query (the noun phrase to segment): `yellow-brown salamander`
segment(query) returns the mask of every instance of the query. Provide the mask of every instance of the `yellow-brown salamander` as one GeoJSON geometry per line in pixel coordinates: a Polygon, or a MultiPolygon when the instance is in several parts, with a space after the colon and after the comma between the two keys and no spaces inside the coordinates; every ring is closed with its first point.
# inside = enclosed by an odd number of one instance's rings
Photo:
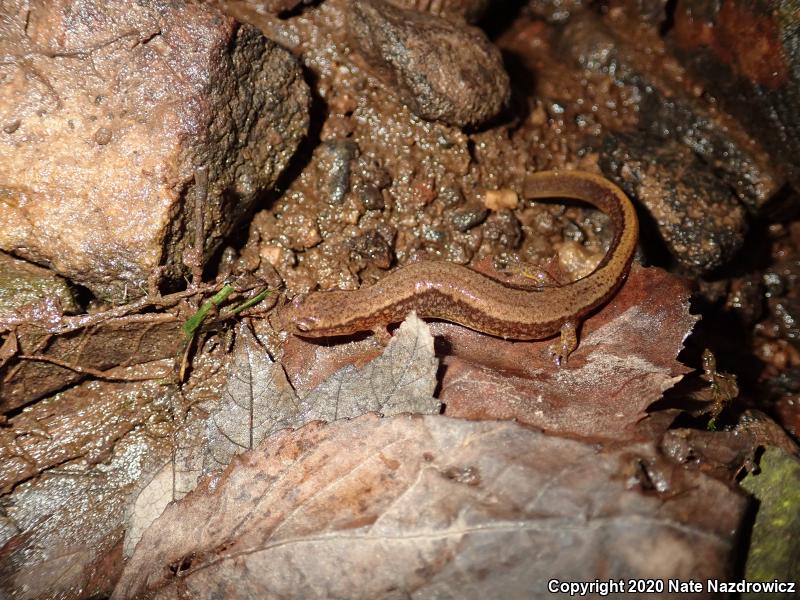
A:
{"type": "Polygon", "coordinates": [[[586,277],[559,287],[534,288],[504,283],[457,264],[443,261],[425,261],[409,264],[394,271],[372,286],[353,291],[324,291],[298,296],[282,310],[282,320],[287,330],[301,337],[340,336],[368,330],[374,330],[402,320],[413,310],[421,317],[441,319],[502,338],[521,340],[542,339],[560,333],[560,340],[550,347],[558,361],[566,358],[577,346],[576,326],[592,311],[609,300],[622,284],[629,270],[638,240],[638,220],[631,202],[618,187],[601,176],[577,171],[547,171],[529,175],[525,181],[524,196],[528,198],[570,198],[584,201],[600,209],[610,217],[615,231],[609,250],[594,271],[586,277]]]}

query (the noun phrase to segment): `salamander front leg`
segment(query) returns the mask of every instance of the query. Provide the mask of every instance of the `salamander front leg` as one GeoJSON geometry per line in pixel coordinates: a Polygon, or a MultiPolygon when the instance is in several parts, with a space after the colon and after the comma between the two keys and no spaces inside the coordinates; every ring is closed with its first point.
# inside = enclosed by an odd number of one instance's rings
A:
{"type": "Polygon", "coordinates": [[[558,340],[550,345],[549,352],[555,359],[556,364],[560,366],[562,362],[566,362],[570,354],[576,349],[578,344],[577,329],[577,323],[570,321],[563,323],[560,332],[560,336],[558,340]]]}
{"type": "Polygon", "coordinates": [[[392,337],[386,325],[377,325],[372,328],[372,332],[375,337],[381,346],[385,346],[391,341],[392,337]]]}

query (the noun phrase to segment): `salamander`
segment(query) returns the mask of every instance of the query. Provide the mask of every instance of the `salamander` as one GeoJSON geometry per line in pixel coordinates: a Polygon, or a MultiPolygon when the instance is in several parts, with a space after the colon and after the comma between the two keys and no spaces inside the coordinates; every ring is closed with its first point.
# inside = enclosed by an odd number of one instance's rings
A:
{"type": "Polygon", "coordinates": [[[352,291],[321,291],[298,296],[283,308],[281,315],[285,328],[295,335],[314,338],[345,335],[368,330],[377,331],[389,324],[401,321],[413,310],[422,318],[434,318],[456,323],[481,332],[508,339],[522,340],[543,339],[560,333],[560,339],[551,346],[551,352],[559,363],[577,347],[577,326],[585,317],[612,297],[626,278],[635,252],[638,238],[638,220],[632,203],[618,187],[601,176],[577,171],[545,171],[528,175],[524,183],[523,196],[529,198],[565,198],[581,200],[600,209],[609,216],[614,227],[614,236],[607,253],[592,273],[581,279],[556,287],[531,287],[502,282],[460,265],[444,261],[420,261],[402,266],[371,286],[352,291]]]}

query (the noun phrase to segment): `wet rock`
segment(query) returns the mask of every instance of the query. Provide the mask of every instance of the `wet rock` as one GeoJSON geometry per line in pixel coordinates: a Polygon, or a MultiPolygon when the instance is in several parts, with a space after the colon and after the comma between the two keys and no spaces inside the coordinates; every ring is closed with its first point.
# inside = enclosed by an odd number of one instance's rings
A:
{"type": "Polygon", "coordinates": [[[371,230],[355,238],[350,242],[352,251],[362,258],[366,259],[379,268],[384,269],[388,269],[391,265],[394,257],[392,249],[390,245],[382,235],[377,230],[371,230]]]}
{"type": "Polygon", "coordinates": [[[521,225],[514,213],[508,210],[501,210],[489,216],[483,226],[483,234],[485,242],[492,242],[505,249],[513,249],[518,247],[522,240],[523,235],[521,225]]]}
{"type": "Polygon", "coordinates": [[[697,156],[687,148],[674,141],[664,143],[662,139],[653,137],[617,135],[608,137],[600,162],[601,169],[628,194],[644,205],[673,257],[683,266],[695,272],[707,272],[727,262],[741,246],[747,227],[744,209],[726,184],[714,176],[697,156]]]}
{"type": "Polygon", "coordinates": [[[252,1],[252,4],[256,4],[260,10],[276,14],[281,14],[291,11],[300,6],[310,4],[313,0],[260,0],[257,3],[252,1]]]}
{"type": "Polygon", "coordinates": [[[552,23],[561,23],[566,21],[575,13],[581,12],[587,3],[586,0],[529,0],[528,7],[532,15],[552,23]]]}
{"type": "Polygon", "coordinates": [[[489,212],[488,208],[478,207],[468,207],[466,208],[457,210],[453,212],[450,218],[451,222],[457,231],[465,232],[484,222],[489,212]]]}
{"type": "Polygon", "coordinates": [[[716,175],[734,190],[737,196],[751,212],[756,213],[778,192],[784,180],[771,163],[771,157],[759,148],[754,148],[744,139],[735,137],[741,133],[713,122],[709,117],[691,108],[689,104],[678,99],[665,97],[653,88],[648,88],[641,101],[642,121],[648,124],[649,131],[666,139],[674,139],[682,142],[706,162],[716,175]]]}
{"type": "Polygon", "coordinates": [[[771,266],[763,275],[763,280],[768,306],[772,319],[777,326],[779,335],[800,347],[800,291],[800,260],[791,255],[771,266]]]}
{"type": "Polygon", "coordinates": [[[317,245],[323,240],[320,231],[317,221],[317,216],[312,210],[305,206],[300,209],[292,211],[286,215],[282,222],[283,228],[284,243],[290,248],[295,251],[306,250],[317,245]]]}
{"type": "Polygon", "coordinates": [[[710,109],[701,98],[692,95],[652,71],[652,65],[639,65],[639,51],[593,16],[585,14],[570,21],[563,31],[560,47],[571,54],[580,65],[591,70],[609,73],[622,85],[629,86],[635,90],[631,95],[639,98],[639,128],[649,135],[662,137],[666,142],[677,141],[691,149],[708,165],[709,170],[731,187],[749,210],[756,213],[781,187],[785,181],[768,153],[755,142],[739,124],[710,109]]]}
{"type": "Polygon", "coordinates": [[[6,131],[0,135],[0,248],[43,265],[91,289],[97,295],[112,302],[142,295],[152,274],[178,282],[187,273],[182,254],[194,244],[195,169],[207,166],[209,185],[203,208],[205,256],[209,257],[241,219],[250,212],[258,192],[273,185],[308,127],[308,92],[295,59],[249,26],[242,26],[206,5],[155,0],[104,2],[101,10],[90,0],[51,3],[13,1],[2,4],[0,19],[0,121],[6,131]]]}
{"type": "Polygon", "coordinates": [[[356,157],[358,148],[356,144],[349,140],[332,140],[321,145],[319,149],[319,158],[317,164],[320,174],[321,182],[320,189],[326,196],[327,202],[331,204],[341,204],[350,189],[351,183],[351,163],[356,157]]]}
{"type": "Polygon", "coordinates": [[[381,192],[376,186],[368,184],[358,187],[357,194],[359,198],[363,203],[366,210],[383,210],[385,207],[385,201],[381,192]]]}
{"type": "Polygon", "coordinates": [[[764,286],[758,272],[731,280],[724,307],[736,315],[741,323],[748,327],[753,327],[764,314],[764,286]]]}
{"type": "Polygon", "coordinates": [[[349,35],[355,48],[385,85],[418,116],[427,120],[438,120],[459,127],[480,124],[497,115],[505,106],[510,96],[510,84],[499,52],[479,30],[414,10],[402,10],[382,0],[351,0],[349,6],[351,13],[348,23],[349,35]]]}
{"type": "Polygon", "coordinates": [[[788,299],[790,300],[770,302],[770,308],[783,336],[784,337],[796,344],[800,343],[800,302],[796,299],[788,299]]]}
{"type": "Polygon", "coordinates": [[[17,310],[27,305],[57,298],[62,313],[76,313],[79,308],[74,298],[72,291],[65,280],[48,270],[0,253],[0,321],[14,318],[17,310]]]}
{"type": "Polygon", "coordinates": [[[618,7],[623,10],[627,14],[633,16],[639,21],[644,22],[653,27],[662,27],[668,22],[670,9],[668,6],[670,0],[616,0],[610,4],[613,7],[618,7]]]}
{"type": "MultiPolygon", "coordinates": [[[[388,0],[391,4],[403,9],[412,9],[429,13],[444,17],[455,17],[463,19],[469,22],[474,22],[482,17],[490,5],[490,0],[388,0]]],[[[496,2],[496,4],[502,4],[502,2],[496,2]]]]}
{"type": "Polygon", "coordinates": [[[800,4],[797,0],[767,0],[755,3],[742,0],[723,2],[704,0],[678,0],[674,12],[674,25],[669,37],[685,64],[708,85],[709,89],[725,108],[741,119],[755,136],[768,148],[785,171],[796,189],[800,189],[800,119],[797,108],[800,103],[800,46],[797,42],[797,16],[800,4]]]}
{"type": "Polygon", "coordinates": [[[451,208],[463,204],[465,200],[462,191],[456,187],[448,186],[439,190],[438,198],[445,207],[451,208]]]}

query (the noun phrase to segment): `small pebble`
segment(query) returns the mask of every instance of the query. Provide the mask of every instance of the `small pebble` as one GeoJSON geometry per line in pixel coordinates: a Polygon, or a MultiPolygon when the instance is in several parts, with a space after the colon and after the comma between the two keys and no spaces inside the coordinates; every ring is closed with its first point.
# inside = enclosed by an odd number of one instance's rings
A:
{"type": "Polygon", "coordinates": [[[498,190],[489,190],[485,191],[484,204],[489,210],[496,211],[503,209],[513,210],[518,207],[519,201],[517,193],[509,189],[500,189],[498,190]]]}

